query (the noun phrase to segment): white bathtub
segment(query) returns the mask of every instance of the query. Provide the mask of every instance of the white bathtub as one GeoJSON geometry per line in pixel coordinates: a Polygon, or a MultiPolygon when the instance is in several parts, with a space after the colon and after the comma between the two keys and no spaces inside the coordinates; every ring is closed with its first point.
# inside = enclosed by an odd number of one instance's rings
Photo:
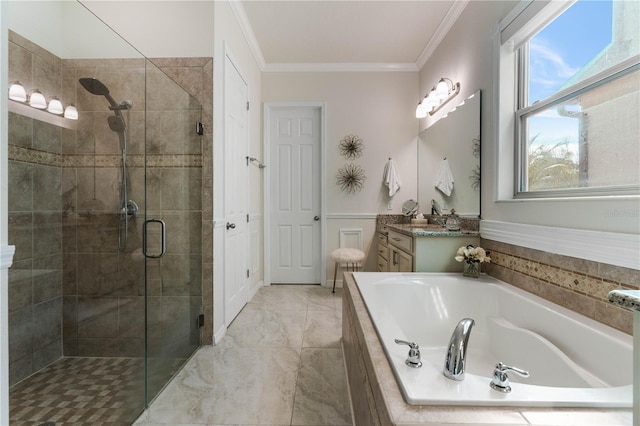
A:
{"type": "Polygon", "coordinates": [[[479,279],[465,278],[460,274],[414,273],[378,273],[356,272],[354,277],[405,399],[410,405],[481,405],[555,407],[632,407],[632,337],[623,333],[488,276],[483,276],[479,279]],[[468,343],[465,380],[457,381],[446,378],[442,373],[447,346],[452,332],[459,320],[467,317],[476,320],[468,343]],[[514,373],[508,374],[513,392],[501,393],[489,387],[493,371],[497,361],[529,371],[530,378],[522,378],[514,373]],[[404,364],[409,347],[393,343],[395,338],[419,343],[423,364],[422,368],[410,368],[404,364]]]}

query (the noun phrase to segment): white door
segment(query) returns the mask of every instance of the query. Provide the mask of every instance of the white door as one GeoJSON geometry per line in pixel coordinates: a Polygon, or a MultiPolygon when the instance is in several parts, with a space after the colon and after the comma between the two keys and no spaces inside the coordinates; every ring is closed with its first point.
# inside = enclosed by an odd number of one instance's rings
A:
{"type": "Polygon", "coordinates": [[[248,301],[249,294],[247,273],[249,263],[247,209],[247,167],[248,133],[248,91],[246,83],[229,57],[225,55],[224,78],[224,194],[224,208],[226,224],[225,239],[225,274],[224,292],[225,296],[225,323],[227,327],[248,301]]]}
{"type": "Polygon", "coordinates": [[[301,108],[271,108],[269,116],[269,140],[270,162],[274,164],[269,169],[270,259],[271,283],[312,284],[321,282],[320,235],[321,226],[320,185],[320,149],[321,143],[320,108],[299,107],[301,108]]]}

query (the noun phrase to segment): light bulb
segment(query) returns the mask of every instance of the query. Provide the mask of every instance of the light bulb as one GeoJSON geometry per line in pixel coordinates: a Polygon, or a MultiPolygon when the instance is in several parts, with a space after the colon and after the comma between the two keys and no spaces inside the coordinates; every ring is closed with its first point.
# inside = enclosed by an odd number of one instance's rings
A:
{"type": "Polygon", "coordinates": [[[49,101],[49,103],[47,109],[47,111],[53,114],[60,115],[62,115],[64,111],[62,103],[58,98],[54,97],[49,101]]]}
{"type": "Polygon", "coordinates": [[[19,81],[14,81],[10,83],[9,92],[9,98],[15,101],[21,102],[25,102],[27,99],[27,95],[25,89],[19,81]]]}
{"type": "Polygon", "coordinates": [[[41,109],[45,109],[47,108],[47,104],[46,100],[44,96],[39,90],[35,89],[30,92],[29,101],[29,105],[34,108],[41,109]]]}
{"type": "Polygon", "coordinates": [[[69,105],[65,108],[64,113],[64,117],[68,119],[77,120],[78,118],[78,112],[76,107],[72,105],[69,105]]]}
{"type": "Polygon", "coordinates": [[[444,78],[441,78],[437,85],[435,89],[435,93],[436,97],[440,100],[444,99],[448,96],[449,90],[448,84],[444,78]]]}

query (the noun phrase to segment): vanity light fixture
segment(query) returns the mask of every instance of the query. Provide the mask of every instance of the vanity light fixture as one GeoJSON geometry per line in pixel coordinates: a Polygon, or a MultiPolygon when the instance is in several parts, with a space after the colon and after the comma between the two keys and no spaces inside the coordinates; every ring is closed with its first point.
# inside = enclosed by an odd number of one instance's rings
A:
{"type": "Polygon", "coordinates": [[[29,94],[29,98],[28,102],[31,107],[38,109],[46,109],[47,107],[47,103],[45,98],[43,94],[37,89],[32,89],[29,94]]]}
{"type": "Polygon", "coordinates": [[[24,87],[19,81],[12,81],[9,85],[9,99],[20,102],[24,102],[27,100],[27,96],[26,91],[24,87]]]}
{"type": "Polygon", "coordinates": [[[72,103],[65,108],[64,113],[64,117],[68,119],[77,120],[78,120],[78,110],[72,103]]]}
{"type": "Polygon", "coordinates": [[[453,83],[453,81],[447,78],[441,78],[435,87],[432,88],[430,92],[426,94],[422,100],[418,105],[416,109],[416,118],[424,118],[428,115],[426,114],[433,115],[448,102],[454,98],[460,91],[460,82],[453,83]]]}
{"type": "Polygon", "coordinates": [[[61,101],[56,97],[52,97],[49,102],[48,104],[47,111],[53,114],[58,115],[62,115],[64,112],[63,106],[61,101]]]}
{"type": "MultiPolygon", "coordinates": [[[[54,96],[48,102],[40,90],[36,89],[32,89],[27,93],[26,89],[18,80],[9,82],[9,99],[19,103],[24,104],[38,110],[44,110],[54,115],[61,116],[67,119],[78,120],[78,110],[72,103],[65,108],[62,102],[58,97],[54,96]]],[[[18,110],[24,113],[26,113],[26,110],[18,110]]]]}

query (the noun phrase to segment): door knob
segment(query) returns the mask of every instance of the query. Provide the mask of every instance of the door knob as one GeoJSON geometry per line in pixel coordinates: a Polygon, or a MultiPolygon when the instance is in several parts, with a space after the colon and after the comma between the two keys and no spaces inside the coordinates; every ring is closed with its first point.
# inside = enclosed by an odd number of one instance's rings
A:
{"type": "Polygon", "coordinates": [[[227,222],[226,227],[227,230],[231,229],[235,229],[236,226],[235,223],[231,223],[227,222]]]}
{"type": "Polygon", "coordinates": [[[319,221],[320,217],[319,216],[315,216],[314,219],[314,221],[319,221]]]}

